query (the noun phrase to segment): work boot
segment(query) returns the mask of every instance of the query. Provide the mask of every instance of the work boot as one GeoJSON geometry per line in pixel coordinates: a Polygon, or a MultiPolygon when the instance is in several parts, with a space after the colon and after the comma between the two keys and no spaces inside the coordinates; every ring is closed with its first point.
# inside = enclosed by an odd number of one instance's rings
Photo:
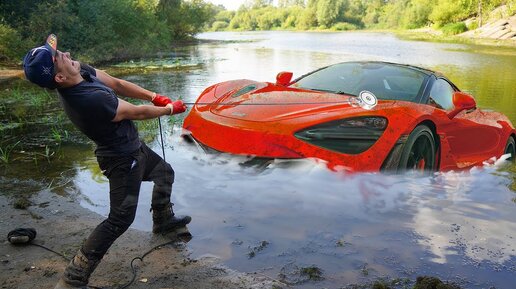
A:
{"type": "Polygon", "coordinates": [[[172,209],[172,204],[170,203],[161,207],[155,207],[150,209],[153,213],[153,233],[157,234],[160,233],[164,234],[175,230],[178,228],[186,226],[191,220],[191,216],[175,216],[172,209]]]}
{"type": "Polygon", "coordinates": [[[100,262],[100,260],[89,260],[80,249],[66,268],[63,275],[57,284],[54,289],[68,289],[73,288],[88,289],[92,288],[87,286],[89,281],[90,276],[100,262]]]}

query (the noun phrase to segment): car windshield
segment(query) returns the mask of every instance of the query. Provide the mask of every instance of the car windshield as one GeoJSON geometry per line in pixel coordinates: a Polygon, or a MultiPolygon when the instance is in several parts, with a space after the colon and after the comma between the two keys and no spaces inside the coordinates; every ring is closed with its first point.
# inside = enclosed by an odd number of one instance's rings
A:
{"type": "Polygon", "coordinates": [[[386,63],[354,62],[333,65],[314,72],[296,81],[292,86],[293,87],[314,90],[357,95],[364,90],[372,92],[378,99],[391,100],[417,101],[419,92],[427,76],[425,73],[406,67],[386,63]]]}

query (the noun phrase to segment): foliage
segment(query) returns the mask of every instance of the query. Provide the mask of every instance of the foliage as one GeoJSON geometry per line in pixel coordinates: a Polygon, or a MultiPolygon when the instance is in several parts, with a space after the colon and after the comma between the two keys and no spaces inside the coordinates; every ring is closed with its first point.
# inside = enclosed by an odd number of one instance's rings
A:
{"type": "MultiPolygon", "coordinates": [[[[343,30],[367,28],[412,29],[434,25],[438,27],[452,23],[458,23],[472,17],[480,17],[487,18],[490,11],[501,5],[507,5],[506,13],[513,15],[516,11],[516,0],[379,0],[279,0],[276,7],[271,5],[271,0],[248,0],[235,14],[230,15],[227,10],[216,15],[217,21],[228,22],[227,29],[232,30],[254,30],[287,29],[305,30],[318,29],[343,30]]],[[[218,22],[216,27],[211,27],[215,30],[223,29],[224,25],[218,22]]]]}
{"type": "Polygon", "coordinates": [[[168,49],[176,40],[188,38],[203,30],[214,21],[214,15],[223,8],[205,2],[201,0],[108,0],[100,1],[78,0],[1,0],[0,5],[0,56],[17,63],[30,47],[41,45],[48,34],[55,33],[58,37],[60,50],[71,51],[74,56],[80,55],[83,60],[96,62],[117,59],[123,59],[142,56],[168,49]],[[6,43],[11,43],[8,48],[6,43]]]}
{"type": "Polygon", "coordinates": [[[23,51],[27,50],[30,46],[26,45],[22,39],[20,34],[14,29],[9,26],[0,23],[0,60],[17,59],[21,59],[23,55],[23,51]]]}
{"type": "Polygon", "coordinates": [[[222,31],[226,29],[229,25],[229,23],[224,21],[215,21],[212,25],[212,26],[211,30],[216,31],[222,31]]]}
{"type": "Polygon", "coordinates": [[[458,23],[452,23],[444,25],[441,29],[445,35],[453,35],[457,34],[462,33],[468,30],[465,23],[464,22],[460,22],[458,23]]]}
{"type": "Polygon", "coordinates": [[[356,30],[357,28],[357,26],[351,23],[344,22],[341,22],[337,23],[331,27],[332,30],[339,31],[356,30]]]}

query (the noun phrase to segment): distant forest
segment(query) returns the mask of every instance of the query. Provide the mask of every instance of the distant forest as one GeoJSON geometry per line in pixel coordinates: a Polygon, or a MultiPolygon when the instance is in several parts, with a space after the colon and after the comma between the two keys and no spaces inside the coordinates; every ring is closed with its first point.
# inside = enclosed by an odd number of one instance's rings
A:
{"type": "Polygon", "coordinates": [[[482,24],[495,8],[506,4],[505,9],[500,17],[512,15],[516,12],[516,0],[305,0],[278,0],[277,6],[272,6],[273,0],[249,0],[236,11],[219,11],[215,16],[215,20],[211,26],[211,30],[265,30],[278,29],[301,30],[323,29],[336,30],[373,29],[411,29],[429,26],[437,28],[454,26],[460,30],[472,29],[482,24]],[[476,16],[476,21],[471,22],[467,28],[463,21],[476,16]]]}
{"type": "Polygon", "coordinates": [[[143,56],[169,50],[171,46],[180,41],[192,38],[196,34],[203,31],[238,30],[331,30],[337,31],[361,29],[409,29],[431,26],[452,34],[475,28],[485,22],[495,8],[505,4],[502,14],[513,15],[516,11],[516,0],[306,0],[277,0],[277,6],[273,6],[273,0],[249,0],[236,11],[225,10],[223,6],[217,6],[201,0],[104,0],[100,1],[84,0],[0,0],[0,63],[18,63],[29,48],[41,44],[50,32],[58,35],[60,49],[68,51],[86,61],[95,62],[118,60],[143,56]],[[475,16],[475,21],[462,22],[475,16]]]}

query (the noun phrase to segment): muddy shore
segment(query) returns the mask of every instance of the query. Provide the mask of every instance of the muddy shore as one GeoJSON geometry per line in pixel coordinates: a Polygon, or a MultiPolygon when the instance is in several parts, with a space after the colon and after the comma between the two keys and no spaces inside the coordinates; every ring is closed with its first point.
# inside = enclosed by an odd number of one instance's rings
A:
{"type": "MultiPolygon", "coordinates": [[[[46,191],[41,191],[30,199],[31,205],[24,209],[14,209],[15,199],[0,195],[0,235],[4,236],[0,248],[0,285],[2,289],[36,288],[53,288],[67,263],[62,257],[38,247],[29,245],[12,245],[6,239],[8,232],[19,227],[31,227],[37,229],[37,236],[33,243],[46,246],[69,257],[73,256],[82,242],[97,224],[102,221],[103,217],[79,206],[74,195],[62,196],[46,191]]],[[[282,284],[262,276],[237,272],[221,264],[215,256],[207,256],[195,260],[191,259],[186,243],[176,238],[174,243],[152,252],[144,258],[144,262],[136,261],[137,275],[135,282],[128,288],[173,288],[177,289],[210,288],[285,288],[282,284]]],[[[116,241],[91,278],[90,284],[103,288],[118,288],[131,280],[132,276],[130,262],[135,257],[140,256],[157,245],[168,242],[172,236],[156,236],[151,233],[130,229],[116,241]]]]}

